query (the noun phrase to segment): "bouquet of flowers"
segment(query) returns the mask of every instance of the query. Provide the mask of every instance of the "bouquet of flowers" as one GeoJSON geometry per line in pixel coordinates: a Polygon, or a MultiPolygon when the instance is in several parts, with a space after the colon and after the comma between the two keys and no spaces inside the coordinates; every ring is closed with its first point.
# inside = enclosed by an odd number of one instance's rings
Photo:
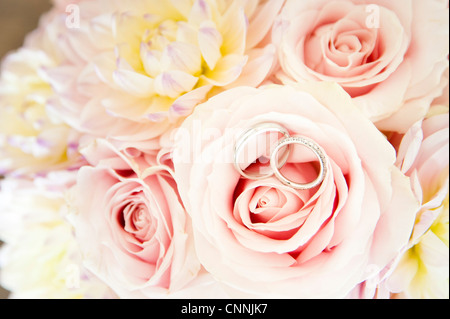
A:
{"type": "Polygon", "coordinates": [[[2,63],[0,83],[0,238],[3,243],[0,256],[0,283],[16,298],[449,298],[449,103],[448,94],[449,12],[447,0],[152,0],[54,0],[52,9],[42,16],[38,27],[27,36],[22,47],[6,56],[2,63]]]}

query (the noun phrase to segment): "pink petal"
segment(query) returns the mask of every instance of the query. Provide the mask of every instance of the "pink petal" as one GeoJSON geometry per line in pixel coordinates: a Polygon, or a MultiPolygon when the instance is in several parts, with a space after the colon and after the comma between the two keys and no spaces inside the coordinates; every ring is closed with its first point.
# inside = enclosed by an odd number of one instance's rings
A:
{"type": "Polygon", "coordinates": [[[246,45],[247,49],[255,47],[266,35],[269,31],[275,18],[278,14],[285,0],[271,0],[257,7],[257,12],[250,18],[249,25],[247,34],[246,45]]]}

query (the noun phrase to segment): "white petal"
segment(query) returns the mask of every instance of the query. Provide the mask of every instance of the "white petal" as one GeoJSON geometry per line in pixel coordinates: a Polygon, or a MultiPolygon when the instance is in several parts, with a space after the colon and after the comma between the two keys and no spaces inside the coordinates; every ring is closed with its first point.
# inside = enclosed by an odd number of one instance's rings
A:
{"type": "Polygon", "coordinates": [[[264,81],[272,68],[275,61],[276,50],[273,45],[269,45],[264,48],[260,49],[253,49],[248,52],[249,59],[243,69],[241,74],[237,80],[232,83],[232,87],[239,86],[248,86],[257,87],[260,83],[264,81]]]}
{"type": "Polygon", "coordinates": [[[177,21],[178,28],[176,37],[176,41],[180,42],[189,43],[195,45],[197,45],[198,41],[198,38],[197,34],[199,29],[183,21],[179,21],[178,23],[177,21]]]}
{"type": "Polygon", "coordinates": [[[205,85],[188,92],[179,97],[172,105],[170,109],[169,116],[170,119],[173,120],[181,116],[186,116],[190,114],[195,106],[205,100],[207,93],[211,90],[212,86],[210,85],[205,85]]]}
{"type": "Polygon", "coordinates": [[[114,81],[112,77],[112,73],[116,68],[116,59],[113,53],[109,52],[105,52],[96,56],[91,60],[94,66],[95,71],[100,80],[108,84],[114,85],[114,81]]]}
{"type": "Polygon", "coordinates": [[[208,66],[211,70],[215,68],[216,64],[222,55],[220,50],[223,42],[222,36],[212,21],[206,21],[201,24],[198,35],[198,42],[202,55],[208,66]]]}
{"type": "Polygon", "coordinates": [[[431,231],[428,231],[422,238],[419,245],[420,245],[419,251],[421,260],[428,266],[443,267],[448,269],[449,265],[449,249],[442,240],[431,231]]]}
{"type": "Polygon", "coordinates": [[[412,258],[407,258],[409,257],[405,255],[397,267],[396,271],[386,280],[386,285],[391,292],[396,293],[403,291],[407,288],[413,279],[417,272],[418,268],[418,263],[416,259],[412,258]]]}
{"type": "Polygon", "coordinates": [[[418,121],[412,126],[404,136],[400,145],[398,153],[397,158],[396,166],[400,168],[403,173],[406,173],[412,166],[417,157],[421,144],[423,140],[423,134],[421,126],[422,126],[422,121],[418,121]]]}
{"type": "Polygon", "coordinates": [[[200,50],[196,46],[186,43],[177,42],[173,42],[165,48],[162,54],[161,61],[161,65],[162,71],[179,70],[193,75],[201,72],[201,55],[200,50]]]}
{"type": "Polygon", "coordinates": [[[141,43],[140,52],[142,62],[145,70],[147,74],[154,78],[155,77],[161,72],[160,61],[161,56],[161,52],[156,50],[150,50],[146,44],[145,43],[141,43]]]}
{"type": "Polygon", "coordinates": [[[260,5],[251,17],[250,20],[246,42],[247,42],[247,49],[255,47],[264,37],[269,31],[273,24],[273,22],[278,14],[281,7],[283,6],[284,0],[272,0],[260,5]]]}
{"type": "Polygon", "coordinates": [[[150,95],[154,93],[153,87],[154,83],[153,79],[145,75],[132,71],[120,68],[119,68],[113,72],[113,78],[115,82],[120,88],[129,93],[136,96],[141,97],[145,97],[150,95]]]}
{"type": "Polygon", "coordinates": [[[218,26],[219,30],[223,37],[223,43],[222,50],[223,54],[244,54],[246,48],[247,28],[247,19],[244,12],[242,8],[235,8],[235,6],[231,6],[227,11],[224,18],[218,26]]]}
{"type": "MultiPolygon", "coordinates": [[[[170,4],[171,3],[173,7],[177,8],[180,13],[181,14],[185,16],[188,12],[189,13],[192,6],[192,2],[189,0],[170,0],[170,4]]],[[[186,18],[188,18],[187,15],[186,18]]]]}
{"type": "Polygon", "coordinates": [[[180,71],[175,70],[162,73],[155,78],[155,90],[159,95],[166,96],[173,98],[177,97],[181,94],[185,92],[189,91],[197,84],[198,78],[187,73],[180,71]]]}
{"type": "Polygon", "coordinates": [[[237,79],[241,75],[243,68],[247,62],[248,58],[247,56],[243,56],[231,54],[226,56],[219,60],[214,70],[204,73],[206,74],[200,77],[208,83],[218,86],[224,86],[229,84],[237,79]]]}
{"type": "Polygon", "coordinates": [[[139,119],[147,110],[149,103],[149,99],[146,99],[131,97],[127,94],[119,91],[112,91],[108,93],[107,97],[101,100],[101,103],[105,108],[108,113],[114,116],[125,118],[133,120],[139,119]]]}
{"type": "Polygon", "coordinates": [[[73,82],[74,79],[73,76],[78,71],[75,67],[68,65],[62,65],[57,68],[41,68],[39,71],[41,75],[45,78],[45,80],[49,82],[54,90],[58,92],[64,91],[64,90],[68,89],[73,82]]]}
{"type": "Polygon", "coordinates": [[[203,21],[210,20],[212,16],[210,7],[209,6],[205,0],[197,0],[192,7],[191,11],[190,12],[188,21],[189,23],[194,25],[199,26],[203,21]]]}

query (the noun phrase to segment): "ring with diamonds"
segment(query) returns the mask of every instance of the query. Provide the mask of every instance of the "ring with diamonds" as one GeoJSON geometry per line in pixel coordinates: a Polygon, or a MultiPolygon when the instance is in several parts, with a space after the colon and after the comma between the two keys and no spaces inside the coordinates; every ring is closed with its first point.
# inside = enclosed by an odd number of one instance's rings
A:
{"type": "MultiPolygon", "coordinates": [[[[284,127],[280,125],[275,123],[266,122],[255,125],[246,131],[240,136],[235,144],[234,153],[234,165],[238,172],[244,177],[251,179],[261,179],[269,177],[273,175],[274,173],[270,167],[268,172],[259,173],[253,174],[246,173],[241,167],[239,163],[239,159],[245,147],[248,146],[250,139],[260,134],[272,132],[282,134],[286,139],[290,136],[289,132],[284,127]]],[[[289,155],[289,148],[284,151],[284,152],[281,156],[281,160],[276,162],[279,162],[279,169],[285,164],[289,155]]]]}
{"type": "Polygon", "coordinates": [[[313,141],[307,138],[300,136],[290,136],[281,140],[277,145],[271,154],[271,158],[270,162],[272,170],[276,177],[283,183],[295,189],[304,190],[313,188],[321,184],[324,179],[327,172],[327,161],[325,153],[319,145],[313,141]],[[297,183],[285,177],[280,171],[280,167],[278,158],[277,154],[281,148],[292,145],[293,144],[299,144],[304,146],[310,149],[315,155],[318,158],[320,166],[319,174],[315,180],[311,182],[302,184],[301,183],[297,183]]]}

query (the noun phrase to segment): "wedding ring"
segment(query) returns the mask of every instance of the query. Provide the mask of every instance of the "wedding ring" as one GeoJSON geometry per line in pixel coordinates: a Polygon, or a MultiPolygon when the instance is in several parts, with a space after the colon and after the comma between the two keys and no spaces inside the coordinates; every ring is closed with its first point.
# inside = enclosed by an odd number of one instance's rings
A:
{"type": "Polygon", "coordinates": [[[321,184],[324,179],[327,172],[327,163],[326,156],[324,152],[318,144],[311,140],[301,136],[290,136],[283,139],[279,142],[275,148],[272,153],[270,162],[272,170],[276,177],[283,183],[295,189],[304,190],[313,188],[321,184]],[[280,172],[280,166],[278,162],[278,157],[277,155],[280,149],[287,146],[291,145],[294,144],[299,144],[304,146],[308,148],[315,154],[319,161],[320,167],[319,173],[317,177],[314,181],[307,183],[301,184],[288,179],[280,172]]]}
{"type": "MultiPolygon", "coordinates": [[[[271,176],[275,173],[271,170],[269,172],[256,174],[249,174],[245,172],[241,168],[238,161],[241,154],[250,139],[262,133],[275,132],[282,134],[286,139],[290,136],[288,131],[282,126],[278,124],[274,123],[261,123],[252,127],[241,135],[237,141],[235,145],[234,154],[234,165],[238,172],[244,177],[251,179],[261,179],[266,178],[271,176]]],[[[289,154],[289,148],[281,155],[281,159],[278,164],[280,169],[286,162],[289,154]]]]}

